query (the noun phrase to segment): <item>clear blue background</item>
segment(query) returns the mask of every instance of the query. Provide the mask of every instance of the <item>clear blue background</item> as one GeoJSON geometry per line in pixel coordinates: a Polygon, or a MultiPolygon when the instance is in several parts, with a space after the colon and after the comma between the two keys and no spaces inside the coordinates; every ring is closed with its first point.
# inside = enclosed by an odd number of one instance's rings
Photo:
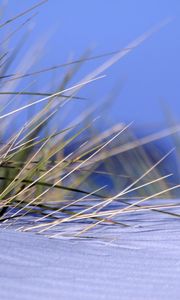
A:
{"type": "MultiPolygon", "coordinates": [[[[174,17],[173,21],[147,40],[143,44],[105,72],[106,78],[96,82],[80,93],[89,99],[83,104],[75,105],[77,113],[92,103],[101,102],[113,88],[121,90],[115,100],[109,108],[108,113],[111,123],[134,121],[137,126],[155,127],[166,126],[166,120],[162,108],[165,107],[169,109],[176,120],[180,121],[180,4],[180,0],[56,0],[49,0],[45,5],[37,9],[40,13],[31,24],[35,25],[27,44],[31,45],[37,41],[41,44],[41,39],[50,33],[51,37],[43,50],[43,54],[39,62],[33,67],[32,71],[44,67],[62,63],[71,58],[76,59],[89,47],[93,49],[94,55],[120,49],[137,37],[168,17],[174,17]]],[[[10,17],[39,1],[9,0],[5,10],[5,18],[10,17]]],[[[74,83],[103,62],[105,58],[99,60],[88,62],[76,76],[74,83]]],[[[45,75],[37,77],[42,90],[47,91],[45,75]]],[[[61,79],[65,68],[54,74],[61,79]]],[[[26,52],[29,46],[26,46],[19,55],[19,59],[26,52]]],[[[13,25],[9,25],[9,29],[23,21],[17,20],[13,25]]]]}

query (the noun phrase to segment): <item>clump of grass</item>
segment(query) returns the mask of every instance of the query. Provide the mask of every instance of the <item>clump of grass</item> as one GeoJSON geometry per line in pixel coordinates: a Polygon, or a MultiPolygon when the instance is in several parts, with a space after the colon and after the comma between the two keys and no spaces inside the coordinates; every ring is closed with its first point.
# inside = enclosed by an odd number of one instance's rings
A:
{"type": "MultiPolygon", "coordinates": [[[[66,118],[66,108],[71,101],[85,101],[77,94],[81,89],[97,80],[103,80],[105,70],[142,43],[163,24],[143,35],[121,50],[97,56],[91,56],[87,53],[77,60],[40,70],[31,71],[32,61],[28,61],[24,67],[14,72],[9,72],[19,46],[11,53],[5,42],[28,24],[35,15],[33,14],[19,26],[8,35],[4,42],[6,47],[2,48],[0,57],[1,67],[1,84],[0,97],[4,99],[0,111],[1,133],[0,164],[0,220],[2,225],[6,227],[12,226],[24,231],[35,231],[41,233],[51,232],[51,236],[58,236],[59,232],[52,234],[52,230],[65,223],[81,222],[83,228],[75,234],[80,235],[101,223],[127,225],[126,222],[121,222],[120,215],[150,210],[160,213],[167,213],[179,216],[170,210],[179,207],[178,201],[160,203],[156,201],[149,204],[148,200],[164,197],[173,198],[171,192],[178,189],[180,185],[169,183],[167,179],[173,174],[169,172],[161,173],[159,167],[172,151],[162,155],[155,151],[156,157],[151,157],[143,146],[147,144],[175,133],[179,131],[180,126],[176,125],[172,126],[166,130],[138,139],[133,135],[132,124],[118,124],[106,131],[99,133],[96,129],[95,107],[88,109],[76,119],[72,120],[68,126],[63,127],[63,122],[54,130],[54,121],[60,116],[66,118]],[[28,91],[32,84],[32,78],[59,68],[64,68],[64,77],[54,92],[28,91]],[[108,60],[73,86],[69,86],[69,82],[79,69],[83,63],[105,56],[111,56],[108,60]],[[23,79],[30,80],[25,87],[18,90],[18,86],[23,86],[23,79]],[[16,103],[24,97],[27,101],[22,104],[16,103]]],[[[43,1],[0,24],[0,30],[4,30],[7,26],[30,13],[34,13],[36,8],[47,1],[43,1]]]]}

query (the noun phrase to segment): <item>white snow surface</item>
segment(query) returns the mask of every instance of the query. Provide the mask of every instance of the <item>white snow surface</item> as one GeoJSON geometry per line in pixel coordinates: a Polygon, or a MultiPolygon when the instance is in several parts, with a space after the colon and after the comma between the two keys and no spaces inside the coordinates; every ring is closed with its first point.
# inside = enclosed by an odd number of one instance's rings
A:
{"type": "MultiPolygon", "coordinates": [[[[61,236],[55,239],[33,233],[15,231],[13,227],[6,229],[0,226],[0,300],[67,300],[71,299],[78,300],[106,300],[114,299],[123,300],[129,299],[138,300],[180,300],[180,223],[179,218],[173,218],[168,216],[152,213],[141,218],[140,226],[136,224],[128,227],[121,227],[118,225],[102,225],[98,227],[89,234],[89,238],[77,238],[61,236]]],[[[61,230],[65,232],[71,229],[79,226],[79,224],[66,224],[61,230]]]]}

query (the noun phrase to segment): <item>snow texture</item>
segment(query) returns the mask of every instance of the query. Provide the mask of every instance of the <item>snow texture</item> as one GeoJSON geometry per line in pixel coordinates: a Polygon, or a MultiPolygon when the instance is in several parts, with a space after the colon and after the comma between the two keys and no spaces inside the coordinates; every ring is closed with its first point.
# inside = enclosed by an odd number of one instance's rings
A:
{"type": "MultiPolygon", "coordinates": [[[[84,299],[91,300],[108,300],[112,299],[124,300],[128,299],[139,300],[170,300],[178,300],[180,296],[180,225],[179,218],[163,217],[159,219],[160,214],[154,214],[154,222],[153,219],[153,212],[149,216],[149,223],[147,223],[147,216],[141,219],[143,226],[139,226],[121,227],[117,225],[106,225],[100,226],[93,230],[89,238],[73,238],[60,236],[58,239],[50,239],[44,236],[33,233],[16,232],[13,228],[7,229],[0,228],[0,300],[67,300],[71,299],[78,300],[84,299]]],[[[77,224],[67,225],[67,228],[74,228],[80,226],[77,224]]],[[[62,232],[66,231],[64,226],[62,232]]]]}

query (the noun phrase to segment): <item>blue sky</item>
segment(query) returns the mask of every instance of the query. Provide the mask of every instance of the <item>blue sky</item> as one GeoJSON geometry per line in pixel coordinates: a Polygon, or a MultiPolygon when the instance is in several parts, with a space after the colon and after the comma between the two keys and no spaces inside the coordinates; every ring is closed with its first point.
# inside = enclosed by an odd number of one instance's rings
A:
{"type": "MultiPolygon", "coordinates": [[[[180,119],[180,60],[179,56],[180,52],[180,1],[176,0],[93,0],[89,1],[77,0],[49,0],[44,6],[38,9],[39,13],[33,22],[34,29],[28,42],[31,44],[36,41],[41,41],[41,38],[49,34],[51,36],[43,51],[44,53],[39,63],[34,66],[32,71],[47,66],[51,66],[65,62],[71,58],[77,59],[87,48],[93,49],[92,55],[99,54],[120,49],[125,46],[134,39],[168,17],[174,17],[173,21],[147,40],[139,47],[129,54],[106,72],[107,77],[93,84],[82,91],[82,95],[88,97],[89,100],[83,105],[76,106],[77,113],[92,103],[101,102],[114,88],[119,91],[118,95],[108,110],[108,116],[111,122],[114,123],[123,121],[127,122],[134,121],[137,126],[152,126],[166,125],[166,119],[162,110],[162,106],[168,108],[178,122],[180,119]]],[[[31,1],[9,0],[5,10],[6,17],[11,16],[38,2],[39,1],[31,1]]],[[[102,63],[106,59],[102,59],[91,62],[88,62],[77,75],[74,82],[102,63]]],[[[39,86],[43,85],[45,81],[42,76],[38,76],[39,86]]],[[[62,77],[64,70],[62,69],[54,75],[62,77]]],[[[21,56],[26,51],[26,47],[22,51],[21,56]]],[[[20,21],[16,20],[17,26],[20,21]]]]}

